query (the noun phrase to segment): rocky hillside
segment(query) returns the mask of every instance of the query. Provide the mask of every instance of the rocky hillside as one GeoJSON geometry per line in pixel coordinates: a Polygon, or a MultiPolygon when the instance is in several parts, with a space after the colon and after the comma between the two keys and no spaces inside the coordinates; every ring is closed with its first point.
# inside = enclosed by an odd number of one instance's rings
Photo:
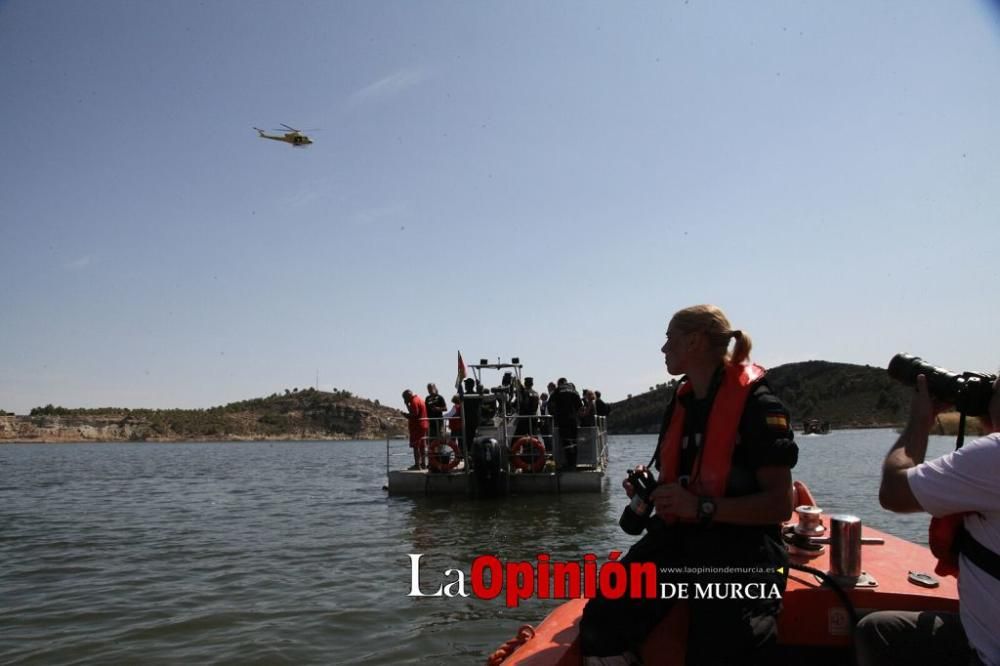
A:
{"type": "MultiPolygon", "coordinates": [[[[772,388],[788,407],[797,430],[801,428],[802,421],[813,418],[830,422],[832,428],[889,427],[901,425],[906,418],[911,389],[889,378],[884,368],[822,361],[807,361],[778,366],[768,371],[768,380],[772,388]]],[[[609,425],[612,433],[643,433],[658,432],[664,406],[673,389],[673,384],[662,384],[650,391],[613,404],[609,425]]]]}
{"type": "Polygon", "coordinates": [[[92,409],[69,409],[50,405],[34,409],[29,416],[0,415],[0,441],[66,442],[71,441],[141,441],[289,439],[381,439],[406,433],[406,420],[402,412],[365,399],[355,397],[346,391],[328,392],[307,389],[300,391],[292,391],[207,409],[188,410],[176,409],[161,410],[112,408],[92,409]]]}

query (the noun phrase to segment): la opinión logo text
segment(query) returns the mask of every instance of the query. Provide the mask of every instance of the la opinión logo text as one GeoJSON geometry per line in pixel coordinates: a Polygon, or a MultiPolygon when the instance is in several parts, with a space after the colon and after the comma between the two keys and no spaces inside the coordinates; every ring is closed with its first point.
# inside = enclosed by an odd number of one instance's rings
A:
{"type": "MultiPolygon", "coordinates": [[[[484,555],[474,558],[468,577],[462,569],[450,568],[443,571],[445,581],[432,592],[424,592],[420,586],[420,565],[423,554],[409,554],[411,573],[410,597],[470,597],[466,582],[471,586],[471,595],[484,600],[491,600],[503,595],[506,607],[516,607],[520,602],[533,596],[540,599],[594,598],[599,595],[609,599],[617,599],[627,595],[635,599],[762,599],[781,598],[781,590],[777,583],[751,582],[661,582],[657,580],[658,569],[653,562],[620,562],[621,551],[610,551],[606,561],[599,564],[596,554],[584,554],[582,563],[574,561],[553,562],[548,554],[539,554],[535,561],[518,561],[504,562],[494,555],[484,555]]],[[[739,569],[727,567],[713,570],[695,568],[686,569],[684,573],[784,573],[784,569],[739,569]]]]}

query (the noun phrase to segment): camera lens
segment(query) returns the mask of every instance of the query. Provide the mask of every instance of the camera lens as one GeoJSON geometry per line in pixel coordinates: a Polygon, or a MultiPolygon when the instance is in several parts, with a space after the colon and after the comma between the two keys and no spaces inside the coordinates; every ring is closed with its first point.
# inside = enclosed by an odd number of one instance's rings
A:
{"type": "Polygon", "coordinates": [[[887,371],[891,378],[913,387],[919,374],[925,375],[929,394],[939,401],[954,405],[958,409],[969,415],[977,416],[987,414],[992,393],[992,386],[995,376],[978,373],[967,372],[961,375],[953,373],[945,369],[933,366],[919,358],[908,354],[898,354],[890,360],[887,371]]]}

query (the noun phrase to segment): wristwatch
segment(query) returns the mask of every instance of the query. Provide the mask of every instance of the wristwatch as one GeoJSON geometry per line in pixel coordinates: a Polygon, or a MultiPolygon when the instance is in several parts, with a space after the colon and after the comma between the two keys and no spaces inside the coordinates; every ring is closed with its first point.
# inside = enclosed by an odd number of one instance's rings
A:
{"type": "Polygon", "coordinates": [[[714,518],[717,506],[715,500],[710,497],[698,497],[697,518],[701,524],[706,525],[710,523],[714,518]]]}

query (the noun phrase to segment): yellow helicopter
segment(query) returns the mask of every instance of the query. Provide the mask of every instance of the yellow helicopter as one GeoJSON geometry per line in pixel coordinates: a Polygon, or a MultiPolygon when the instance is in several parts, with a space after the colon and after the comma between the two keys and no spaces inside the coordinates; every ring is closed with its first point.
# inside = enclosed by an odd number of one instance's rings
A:
{"type": "Polygon", "coordinates": [[[314,142],[302,131],[291,127],[283,123],[280,123],[284,129],[272,130],[276,132],[283,132],[283,135],[278,135],[268,134],[262,129],[256,127],[252,128],[259,132],[259,137],[288,143],[294,147],[304,148],[314,142]]]}

